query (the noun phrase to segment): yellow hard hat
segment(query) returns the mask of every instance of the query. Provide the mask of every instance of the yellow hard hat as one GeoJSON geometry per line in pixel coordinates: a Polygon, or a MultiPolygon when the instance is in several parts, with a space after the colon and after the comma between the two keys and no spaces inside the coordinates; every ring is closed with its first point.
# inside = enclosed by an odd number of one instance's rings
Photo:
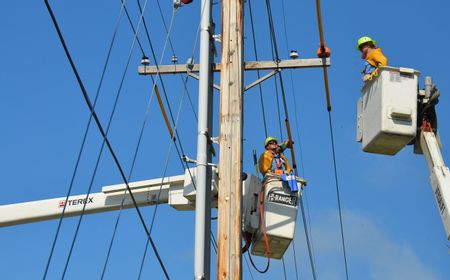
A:
{"type": "Polygon", "coordinates": [[[371,42],[375,45],[376,45],[376,41],[372,39],[373,38],[366,36],[362,36],[364,37],[359,38],[357,44],[356,50],[360,50],[360,46],[365,43],[370,42],[371,42]]]}
{"type": "Polygon", "coordinates": [[[278,143],[278,139],[273,137],[267,137],[265,140],[265,141],[264,147],[266,147],[270,141],[274,141],[278,143]]]}

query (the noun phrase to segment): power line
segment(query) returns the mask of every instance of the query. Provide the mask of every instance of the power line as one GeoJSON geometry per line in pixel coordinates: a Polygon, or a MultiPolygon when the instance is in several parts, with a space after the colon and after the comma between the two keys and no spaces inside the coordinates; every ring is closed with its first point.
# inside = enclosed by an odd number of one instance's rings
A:
{"type": "MultiPolygon", "coordinates": [[[[168,100],[167,95],[162,77],[159,72],[159,68],[153,46],[144,17],[143,20],[144,24],[144,28],[147,39],[149,43],[152,55],[155,62],[155,65],[158,70],[157,75],[161,83],[164,95],[169,111],[169,113],[173,123],[174,121],[170,104],[168,100]]],[[[172,15],[168,29],[163,15],[159,4],[159,0],[158,0],[158,4],[161,17],[167,34],[166,41],[164,45],[164,50],[168,39],[172,51],[175,56],[175,51],[170,38],[170,34],[176,9],[173,9],[172,15]]],[[[158,208],[158,204],[156,204],[153,214],[150,229],[151,230],[153,226],[158,208]]],[[[181,77],[184,86],[185,92],[187,94],[192,108],[192,102],[188,93],[186,81],[181,77]]],[[[146,254],[146,249],[145,251],[142,260],[139,275],[139,279],[142,272],[143,264],[145,260],[146,254]]],[[[191,173],[189,169],[186,164],[190,176],[195,188],[195,182],[191,173]]],[[[184,154],[183,148],[180,139],[179,143],[182,153],[184,154]]],[[[136,0],[140,11],[142,10],[139,0],[136,0]]],[[[175,146],[181,161],[181,156],[176,145],[175,146]]],[[[174,129],[178,139],[180,138],[176,129],[174,129]]],[[[194,50],[195,48],[197,40],[195,40],[194,50]]],[[[197,33],[196,38],[197,39],[199,29],[198,29],[197,33]]],[[[204,11],[204,8],[202,8],[202,15],[204,11]]],[[[163,61],[161,56],[160,63],[163,61]]],[[[158,196],[157,201],[159,201],[159,192],[158,196]]],[[[154,82],[155,82],[152,75],[151,77],[154,82]]],[[[195,116],[197,117],[194,110],[193,111],[195,116]]],[[[146,247],[148,246],[148,242],[146,242],[146,247]]],[[[211,232],[212,236],[214,234],[211,232]]]]}
{"type": "MultiPolygon", "coordinates": [[[[338,178],[336,159],[335,146],[334,141],[334,137],[332,125],[331,106],[329,89],[328,78],[327,67],[322,67],[323,71],[324,83],[326,94],[327,107],[329,124],[331,142],[334,173],[336,190],[339,215],[340,229],[344,262],[346,278],[348,280],[349,278],[346,250],[343,224],[341,206],[339,185],[338,178]]],[[[324,39],[322,21],[320,0],[316,0],[316,11],[318,23],[320,42],[320,50],[322,54],[326,56],[326,48],[324,39]]]]}
{"type": "Polygon", "coordinates": [[[65,53],[73,71],[83,95],[83,96],[88,107],[106,144],[111,155],[129,192],[134,206],[137,212],[145,232],[150,240],[153,249],[160,265],[167,279],[170,279],[168,275],[167,271],[162,260],[150,235],[150,233],[146,225],[141,212],[140,211],[134,196],[129,186],[128,181],[126,177],[118,159],[109,141],[103,128],[92,104],[76,67],[69,52],[62,34],[51,7],[47,0],[44,0],[49,13],[51,17],[61,43],[64,49],[65,53]]]}
{"type": "MultiPolygon", "coordinates": [[[[302,216],[309,255],[311,269],[314,280],[317,278],[315,268],[313,256],[312,252],[312,248],[309,237],[308,227],[304,213],[304,208],[302,198],[300,198],[300,203],[302,211],[302,216]]],[[[274,26],[273,21],[272,13],[270,5],[270,0],[266,0],[266,5],[269,23],[272,45],[273,43],[273,49],[275,53],[275,61],[278,62],[279,60],[278,48],[277,46],[274,26]]],[[[278,76],[280,80],[280,84],[282,96],[283,105],[285,113],[285,120],[289,138],[291,140],[288,112],[285,93],[284,89],[284,85],[281,72],[280,72],[278,76]]],[[[295,174],[297,177],[298,173],[295,161],[295,154],[291,148],[291,154],[293,161],[293,167],[295,171],[295,174]]]]}
{"type": "MultiPolygon", "coordinates": [[[[133,26],[131,18],[130,16],[124,0],[121,0],[122,5],[124,8],[125,13],[128,21],[130,24],[131,29],[132,27],[133,34],[138,34],[138,33],[134,27],[134,24],[133,26]]],[[[136,39],[139,47],[144,57],[145,55],[145,53],[142,45],[138,37],[136,35],[136,39]]]]}
{"type": "Polygon", "coordinates": [[[293,245],[293,251],[294,265],[296,276],[296,278],[297,280],[299,275],[298,270],[297,259],[296,255],[295,244],[295,239],[293,239],[292,242],[293,242],[292,247],[293,245]]]}
{"type": "MultiPolygon", "coordinates": [[[[112,110],[109,119],[106,130],[106,136],[107,136],[111,127],[118,103],[122,90],[125,79],[132,56],[134,47],[135,39],[134,39],[130,48],[128,58],[123,72],[114,102],[112,110]]],[[[85,211],[87,204],[83,204],[83,207],[80,215],[78,221],[74,236],[72,242],[66,262],[62,278],[64,279],[68,266],[75,244],[81,224],[85,211]]],[[[96,161],[93,173],[91,178],[86,196],[86,200],[88,198],[91,192],[101,159],[105,145],[105,141],[103,141],[96,161]]],[[[136,38],[138,33],[135,33],[134,38],[136,38]]]]}
{"type": "MultiPolygon", "coordinates": [[[[108,263],[111,250],[115,237],[123,206],[125,200],[125,196],[127,191],[125,189],[122,199],[121,204],[114,228],[108,251],[103,270],[102,275],[103,279],[106,269],[108,263]]],[[[134,166],[140,144],[143,134],[147,120],[151,102],[152,99],[150,98],[145,115],[143,123],[141,129],[137,146],[134,154],[133,161],[130,172],[128,180],[130,180],[134,166]]],[[[165,179],[172,145],[176,141],[171,141],[168,153],[166,158],[166,162],[162,179],[160,186],[160,191],[158,194],[158,202],[160,197],[161,189],[165,179]]],[[[161,55],[161,61],[164,55],[166,44],[169,37],[170,31],[166,37],[162,54],[161,55]]],[[[152,222],[149,231],[151,232],[155,215],[153,216],[152,222]]],[[[133,30],[135,30],[130,18],[129,17],[129,22],[133,30]]],[[[178,116],[174,129],[176,130],[178,121],[178,116]]],[[[151,95],[152,98],[155,89],[154,86],[151,95]]],[[[148,242],[148,238],[146,244],[146,250],[147,252],[148,242]]],[[[143,16],[143,11],[141,7],[141,13],[143,16]]],[[[182,105],[182,101],[180,104],[180,110],[182,105]]],[[[154,85],[155,87],[155,81],[153,81],[154,85]]]]}
{"type": "MultiPolygon", "coordinates": [[[[251,0],[248,0],[249,11],[250,17],[251,29],[252,35],[253,49],[255,57],[255,60],[258,61],[258,54],[256,44],[256,39],[254,26],[253,15],[252,9],[251,0]]],[[[265,110],[263,96],[262,87],[260,83],[258,84],[261,107],[262,114],[264,127],[265,137],[267,138],[268,136],[266,120],[265,114],[265,110]]],[[[259,80],[260,78],[260,72],[261,71],[257,70],[257,76],[259,80]]]]}
{"type": "MultiPolygon", "coordinates": [[[[169,149],[164,167],[163,175],[161,181],[160,188],[156,201],[157,201],[156,208],[158,205],[158,203],[160,199],[161,190],[164,183],[169,162],[172,145],[174,143],[173,140],[170,144],[169,149]]],[[[142,272],[143,267],[147,253],[148,244],[149,244],[148,240],[147,239],[146,243],[143,257],[142,257],[140,269],[138,279],[140,279],[142,272]]],[[[180,103],[178,107],[179,108],[177,114],[174,130],[177,128],[178,123],[182,108],[185,94],[181,97],[180,103]]],[[[150,231],[151,232],[153,227],[156,216],[157,211],[157,207],[154,211],[153,213],[151,222],[150,231]]],[[[193,179],[191,178],[191,179],[193,183],[193,179]]]]}
{"type": "MultiPolygon", "coordinates": [[[[143,135],[144,130],[146,125],[149,113],[151,103],[154,91],[154,84],[147,107],[146,111],[144,115],[144,120],[140,132],[131,167],[128,180],[131,180],[132,172],[134,168],[138,152],[143,135]]],[[[117,216],[111,240],[109,246],[108,251],[102,273],[102,279],[103,279],[109,259],[113,243],[114,243],[119,221],[121,216],[121,212],[123,208],[125,197],[127,191],[125,189],[122,199],[120,207],[118,216],[117,216]]],[[[164,175],[162,179],[164,181],[166,169],[167,169],[168,160],[173,142],[171,142],[168,153],[165,168],[164,175]]],[[[130,25],[134,33],[135,30],[130,18],[128,18],[130,25]]],[[[164,50],[161,56],[161,60],[164,54],[164,50]]],[[[145,56],[143,49],[141,50],[145,56]]],[[[161,184],[162,188],[163,181],[161,184]]],[[[167,43],[167,36],[166,41],[167,43]]],[[[150,230],[151,233],[151,227],[150,230]]],[[[147,242],[148,245],[148,239],[147,242]]],[[[141,12],[142,14],[142,9],[141,12]]],[[[158,198],[159,200],[159,195],[158,198]]]]}
{"type": "Polygon", "coordinates": [[[332,122],[331,111],[328,111],[330,133],[332,150],[334,172],[336,191],[338,205],[339,215],[340,229],[342,245],[344,261],[346,277],[347,280],[349,279],[348,268],[347,262],[346,249],[344,235],[344,231],[343,224],[341,207],[340,194],[338,179],[337,166],[336,161],[335,148],[333,130],[332,126],[332,122]]]}
{"type": "Polygon", "coordinates": [[[284,278],[286,280],[287,279],[286,270],[284,257],[282,257],[282,263],[284,278]]]}
{"type": "MultiPolygon", "coordinates": [[[[159,201],[159,194],[161,193],[161,189],[163,185],[166,174],[172,147],[173,142],[171,142],[169,148],[168,155],[167,153],[166,161],[164,167],[164,171],[160,186],[160,192],[159,190],[157,201],[159,201]]],[[[141,263],[138,276],[138,280],[139,278],[140,280],[143,269],[144,263],[146,258],[149,242],[150,241],[146,240],[146,243],[143,256],[141,260],[141,263]]],[[[152,227],[154,225],[154,221],[156,216],[156,208],[153,214],[151,224],[152,227]]],[[[181,109],[183,101],[184,100],[181,100],[179,108],[181,109]]],[[[151,233],[152,228],[151,226],[150,230],[151,233]]],[[[178,116],[177,118],[177,123],[178,121],[178,116]]]]}
{"type": "MultiPolygon", "coordinates": [[[[90,115],[85,130],[80,149],[77,158],[73,173],[70,182],[63,209],[59,219],[57,228],[48,259],[47,261],[43,279],[46,279],[49,267],[53,254],[59,234],[67,205],[68,200],[71,193],[74,182],[75,177],[77,173],[82,153],[83,153],[88,134],[92,119],[92,115],[90,115]]],[[[99,95],[100,91],[109,61],[113,45],[115,41],[116,35],[118,30],[123,9],[123,5],[122,5],[118,14],[113,34],[108,50],[106,58],[102,72],[100,80],[96,93],[94,101],[94,108],[95,108],[99,95]]]]}
{"type": "MultiPolygon", "coordinates": [[[[147,27],[141,5],[139,0],[137,0],[138,6],[140,11],[142,15],[142,20],[144,24],[144,29],[150,48],[155,65],[157,69],[157,75],[160,81],[163,91],[165,100],[167,104],[169,112],[170,117],[173,125],[175,125],[175,123],[170,103],[168,99],[166,90],[164,82],[161,75],[159,71],[159,66],[153,45],[147,27]]],[[[171,134],[172,141],[176,142],[176,139],[178,139],[178,145],[175,144],[176,149],[183,169],[187,168],[189,174],[192,179],[193,177],[187,165],[182,160],[182,155],[185,155],[184,151],[179,134],[177,129],[174,129],[174,131],[176,138],[171,134]],[[181,151],[181,153],[178,147],[179,144],[181,151]]],[[[156,84],[156,82],[152,75],[150,76],[154,85],[156,84]]],[[[172,19],[173,21],[174,12],[172,15],[172,19]]],[[[169,33],[166,35],[170,35],[169,33]]],[[[195,182],[194,185],[195,188],[195,182]]],[[[157,210],[157,204],[156,207],[157,210]]]]}
{"type": "MultiPolygon", "coordinates": [[[[300,158],[301,170],[304,178],[306,177],[305,173],[305,167],[303,157],[303,153],[302,142],[300,137],[299,128],[298,115],[294,112],[294,117],[296,133],[300,149],[299,154],[300,152],[300,158]]],[[[309,206],[307,197],[306,192],[302,193],[302,198],[304,195],[306,202],[307,218],[309,233],[311,240],[311,246],[312,250],[311,251],[313,255],[313,259],[315,262],[314,249],[314,244],[313,237],[311,233],[312,228],[311,224],[311,220],[309,206]]],[[[289,42],[288,40],[286,18],[287,20],[285,5],[285,0],[281,0],[282,10],[282,22],[286,44],[286,51],[289,52],[289,42]]],[[[289,68],[290,80],[292,89],[291,93],[294,105],[294,108],[298,108],[296,100],[294,79],[293,78],[293,70],[289,68]]],[[[294,239],[293,241],[293,255],[295,267],[296,279],[299,279],[297,264],[296,249],[294,239]]]]}

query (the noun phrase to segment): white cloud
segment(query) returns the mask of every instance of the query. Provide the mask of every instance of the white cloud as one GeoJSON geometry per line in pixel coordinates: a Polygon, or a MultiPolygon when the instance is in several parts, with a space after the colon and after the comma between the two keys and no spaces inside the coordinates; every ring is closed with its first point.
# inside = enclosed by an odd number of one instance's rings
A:
{"type": "MultiPolygon", "coordinates": [[[[405,242],[396,240],[370,217],[348,211],[344,211],[343,215],[347,254],[347,259],[349,263],[349,278],[354,279],[370,279],[395,280],[402,279],[415,280],[424,279],[429,280],[440,279],[434,272],[430,271],[410,246],[405,242]]],[[[338,215],[334,212],[316,219],[317,223],[313,224],[314,249],[316,258],[316,268],[319,279],[343,279],[344,273],[341,241],[340,236],[338,215]]],[[[299,245],[299,243],[305,243],[302,226],[299,222],[296,232],[302,242],[297,242],[298,251],[306,258],[306,244],[299,245]]]]}

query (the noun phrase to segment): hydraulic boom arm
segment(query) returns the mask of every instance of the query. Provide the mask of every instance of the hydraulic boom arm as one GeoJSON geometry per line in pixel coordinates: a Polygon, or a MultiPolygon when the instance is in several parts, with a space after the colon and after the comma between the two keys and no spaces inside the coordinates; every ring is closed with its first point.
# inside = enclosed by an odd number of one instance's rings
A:
{"type": "MultiPolygon", "coordinates": [[[[0,227],[36,222],[54,219],[58,219],[61,215],[65,206],[64,215],[67,217],[80,215],[83,211],[84,206],[84,214],[88,214],[111,211],[117,210],[121,208],[126,209],[134,207],[130,196],[124,184],[117,184],[119,185],[106,186],[102,188],[102,192],[96,193],[78,195],[65,197],[5,205],[0,205],[0,227]]],[[[196,176],[196,168],[186,170],[185,175],[180,175],[162,178],[133,182],[129,184],[138,205],[139,206],[148,206],[158,204],[168,204],[177,210],[195,210],[195,200],[196,190],[193,182],[196,176]]],[[[212,199],[217,193],[217,174],[214,168],[211,189],[211,193],[212,199]]],[[[211,204],[214,208],[218,202],[214,198],[211,204]]]]}
{"type": "Polygon", "coordinates": [[[427,163],[430,174],[430,180],[433,191],[438,207],[439,212],[446,231],[447,239],[450,239],[450,173],[449,169],[445,164],[441,152],[440,146],[434,133],[426,131],[421,132],[420,144],[427,163]]]}

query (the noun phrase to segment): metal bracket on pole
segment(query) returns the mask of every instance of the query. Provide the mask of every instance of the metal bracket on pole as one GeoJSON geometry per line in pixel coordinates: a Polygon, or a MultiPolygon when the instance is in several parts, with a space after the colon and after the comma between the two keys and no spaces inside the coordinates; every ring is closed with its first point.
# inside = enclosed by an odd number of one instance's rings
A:
{"type": "MultiPolygon", "coordinates": [[[[182,158],[183,161],[187,163],[193,163],[197,164],[197,160],[192,159],[185,155],[183,155],[182,158]]],[[[217,164],[211,163],[209,163],[209,162],[205,165],[213,167],[217,167],[217,164]]]]}
{"type": "Polygon", "coordinates": [[[244,91],[246,91],[259,84],[273,76],[280,72],[282,70],[277,69],[258,79],[244,88],[244,91]]]}

